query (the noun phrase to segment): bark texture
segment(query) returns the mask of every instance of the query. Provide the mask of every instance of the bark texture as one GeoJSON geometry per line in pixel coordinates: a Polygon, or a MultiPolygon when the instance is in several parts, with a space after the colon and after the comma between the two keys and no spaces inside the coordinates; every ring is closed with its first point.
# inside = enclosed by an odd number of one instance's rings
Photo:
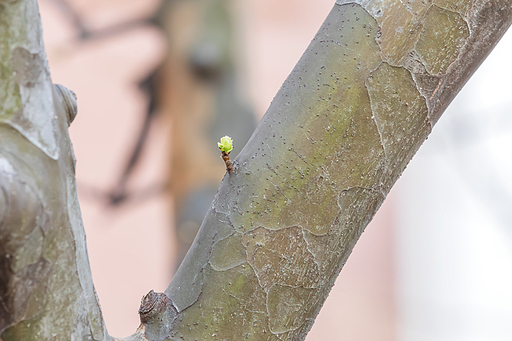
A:
{"type": "Polygon", "coordinates": [[[21,0],[17,1],[0,1],[0,334],[3,341],[22,340],[109,340],[92,281],[81,217],[77,199],[74,172],[75,162],[68,134],[68,125],[74,116],[72,98],[65,88],[52,85],[43,44],[40,20],[36,0],[21,0]]]}
{"type": "MultiPolygon", "coordinates": [[[[142,325],[127,340],[303,340],[347,257],[392,186],[453,97],[510,25],[512,8],[509,0],[442,0],[406,2],[362,0],[358,2],[338,1],[294,70],[284,84],[250,140],[234,161],[235,169],[225,177],[193,245],[164,295],[152,292],[144,297],[140,310],[142,325]]],[[[92,283],[74,183],[74,160],[67,132],[70,115],[66,96],[52,86],[45,56],[35,0],[0,0],[0,328],[2,340],[109,340],[92,283]]]]}
{"type": "Polygon", "coordinates": [[[249,142],[235,160],[235,171],[226,175],[209,212],[194,243],[166,292],[178,312],[178,321],[170,334],[172,340],[303,340],[355,243],[414,154],[426,138],[446,107],[510,25],[512,4],[508,1],[457,1],[435,0],[404,3],[400,1],[338,1],[301,59],[276,96],[249,142]]]}

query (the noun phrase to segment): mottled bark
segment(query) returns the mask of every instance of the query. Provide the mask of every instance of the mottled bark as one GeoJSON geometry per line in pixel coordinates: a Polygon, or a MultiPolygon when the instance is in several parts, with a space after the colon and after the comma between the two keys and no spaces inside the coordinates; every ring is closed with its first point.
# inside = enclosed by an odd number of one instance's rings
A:
{"type": "MultiPolygon", "coordinates": [[[[512,8],[509,1],[434,0],[429,2],[338,1],[294,70],[284,84],[247,145],[234,161],[235,170],[226,174],[200,232],[165,294],[150,293],[144,297],[140,310],[142,325],[128,340],[303,340],[352,248],[392,186],[453,97],[510,25],[512,8]]],[[[0,329],[3,340],[108,340],[92,283],[74,185],[74,162],[67,132],[69,110],[59,92],[52,90],[34,0],[0,1],[0,80],[0,253],[0,329]]]]}
{"type": "Polygon", "coordinates": [[[339,272],[360,235],[443,111],[510,25],[511,5],[509,1],[450,1],[442,0],[408,2],[363,0],[358,2],[338,1],[301,59],[276,96],[249,142],[235,160],[236,170],[226,175],[209,212],[194,243],[166,292],[177,310],[179,319],[170,336],[176,340],[302,340],[311,327],[339,272]]]}
{"type": "Polygon", "coordinates": [[[109,340],[92,281],[80,211],[76,195],[74,157],[68,134],[68,125],[74,117],[76,108],[73,97],[65,88],[52,86],[42,39],[41,25],[36,0],[22,0],[18,1],[0,1],[0,333],[3,341],[20,340],[109,340]]]}

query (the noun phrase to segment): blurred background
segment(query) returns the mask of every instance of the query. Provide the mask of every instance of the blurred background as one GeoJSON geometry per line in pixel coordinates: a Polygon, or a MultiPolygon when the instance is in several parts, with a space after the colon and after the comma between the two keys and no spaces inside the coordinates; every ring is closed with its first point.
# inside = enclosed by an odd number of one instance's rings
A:
{"type": "MultiPolygon", "coordinates": [[[[333,6],[334,0],[238,0],[39,0],[45,43],[53,80],[77,92],[79,113],[70,130],[77,160],[77,182],[94,281],[110,335],[126,336],[134,332],[139,323],[138,312],[141,297],[152,289],[163,292],[193,238],[225,170],[215,143],[222,135],[234,136],[234,156],[240,151],[276,93],[333,6]]],[[[512,32],[505,37],[445,113],[418,154],[414,158],[359,241],[306,340],[405,340],[512,340],[512,150],[512,63],[512,32]]]]}

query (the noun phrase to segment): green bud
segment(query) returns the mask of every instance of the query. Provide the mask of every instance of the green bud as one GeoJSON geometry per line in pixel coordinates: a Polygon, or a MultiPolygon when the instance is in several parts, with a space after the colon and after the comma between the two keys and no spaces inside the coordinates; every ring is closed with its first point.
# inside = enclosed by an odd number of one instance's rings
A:
{"type": "Polygon", "coordinates": [[[233,147],[233,143],[232,139],[228,136],[223,136],[218,144],[219,149],[223,152],[229,153],[232,151],[233,147]]]}

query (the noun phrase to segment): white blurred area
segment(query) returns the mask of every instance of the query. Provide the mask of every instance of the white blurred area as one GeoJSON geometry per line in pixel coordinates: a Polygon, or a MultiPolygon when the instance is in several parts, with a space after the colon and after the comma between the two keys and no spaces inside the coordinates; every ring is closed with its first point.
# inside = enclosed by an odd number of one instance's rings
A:
{"type": "Polygon", "coordinates": [[[433,130],[432,134],[413,159],[394,189],[395,198],[397,265],[398,341],[512,341],[512,100],[512,87],[510,83],[512,76],[512,31],[509,31],[451,104],[433,130]]]}
{"type": "MultiPolygon", "coordinates": [[[[306,341],[447,341],[512,340],[512,182],[512,87],[509,83],[512,78],[512,35],[510,31],[443,116],[357,244],[306,341]]],[[[111,189],[119,176],[140,126],[147,100],[134,84],[158,64],[165,54],[165,37],[153,27],[143,26],[108,39],[79,43],[74,40],[73,28],[55,5],[59,0],[39,0],[45,40],[53,81],[69,87],[78,94],[79,114],[70,129],[77,159],[78,188],[94,280],[109,332],[113,336],[126,336],[134,332],[139,322],[137,313],[141,297],[150,290],[163,291],[169,283],[174,265],[171,196],[163,195],[114,209],[95,199],[90,189],[111,189]]],[[[234,7],[238,12],[242,63],[247,73],[242,77],[258,115],[262,116],[276,92],[302,54],[334,4],[334,0],[241,0],[234,7]]],[[[89,26],[98,28],[149,15],[157,6],[159,0],[67,0],[84,15],[89,26]]],[[[129,185],[134,190],[165,180],[169,153],[169,128],[161,116],[154,124],[142,161],[129,185]]]]}

